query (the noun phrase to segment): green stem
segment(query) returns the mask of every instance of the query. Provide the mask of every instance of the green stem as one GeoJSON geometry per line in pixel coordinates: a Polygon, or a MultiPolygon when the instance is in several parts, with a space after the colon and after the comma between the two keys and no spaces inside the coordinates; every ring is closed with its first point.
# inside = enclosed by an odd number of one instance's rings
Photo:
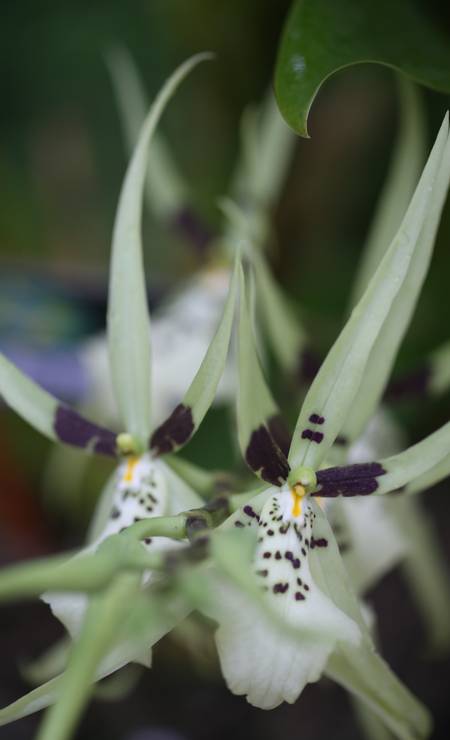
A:
{"type": "Polygon", "coordinates": [[[91,597],[79,638],[74,644],[70,655],[68,665],[61,681],[61,689],[57,703],[47,711],[36,740],[68,740],[89,697],[94,689],[94,682],[97,668],[111,645],[129,609],[130,601],[139,588],[140,579],[137,574],[121,574],[105,592],[91,597]]]}

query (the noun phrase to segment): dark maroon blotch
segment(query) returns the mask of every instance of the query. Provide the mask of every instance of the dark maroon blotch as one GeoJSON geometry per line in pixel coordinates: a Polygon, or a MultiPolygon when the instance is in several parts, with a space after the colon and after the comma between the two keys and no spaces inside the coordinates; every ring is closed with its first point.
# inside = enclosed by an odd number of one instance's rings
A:
{"type": "Polygon", "coordinates": [[[70,445],[84,449],[91,447],[92,451],[96,453],[114,457],[117,455],[116,440],[116,434],[107,429],[89,421],[72,409],[63,405],[59,405],[56,410],[54,422],[54,430],[59,440],[70,445]]]}
{"type": "Polygon", "coordinates": [[[376,462],[372,462],[325,469],[317,472],[317,481],[320,486],[320,490],[316,491],[313,495],[319,495],[325,497],[367,495],[373,493],[378,487],[378,483],[377,478],[386,472],[380,463],[376,462]]]}
{"type": "Polygon", "coordinates": [[[283,417],[279,413],[269,418],[267,424],[269,431],[277,445],[286,457],[288,455],[292,439],[292,435],[284,421],[283,417]]]}
{"type": "Polygon", "coordinates": [[[325,421],[325,418],[315,413],[314,413],[310,415],[309,420],[311,423],[316,424],[322,425],[325,421]]]}
{"type": "Polygon", "coordinates": [[[290,471],[290,467],[285,456],[266,427],[262,425],[252,433],[246,452],[245,457],[247,463],[252,470],[259,473],[262,479],[276,486],[281,486],[288,476],[290,471]]]}
{"type": "Polygon", "coordinates": [[[168,454],[188,441],[192,435],[195,427],[194,425],[191,408],[179,403],[166,421],[165,421],[153,432],[150,442],[150,446],[158,454],[168,454]]]}

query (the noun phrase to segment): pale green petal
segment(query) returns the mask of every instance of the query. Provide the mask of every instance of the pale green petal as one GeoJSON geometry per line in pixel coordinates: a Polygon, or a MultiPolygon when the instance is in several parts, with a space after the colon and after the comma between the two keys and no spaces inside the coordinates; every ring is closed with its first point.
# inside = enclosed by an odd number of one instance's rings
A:
{"type": "Polygon", "coordinates": [[[361,645],[357,649],[343,644],[331,657],[326,668],[326,674],[364,702],[375,712],[396,737],[402,740],[416,740],[429,737],[431,729],[431,718],[427,710],[408,690],[398,679],[381,657],[374,652],[369,645],[361,645]]]}
{"type": "Polygon", "coordinates": [[[425,160],[426,148],[425,122],[421,94],[416,86],[404,77],[398,78],[400,126],[387,175],[370,228],[359,265],[352,292],[351,306],[355,305],[362,296],[397,230],[409,204],[425,160]]]}
{"type": "Polygon", "coordinates": [[[410,497],[399,496],[389,501],[389,512],[396,525],[410,543],[401,564],[402,571],[425,625],[426,648],[434,654],[439,655],[448,652],[450,645],[450,582],[443,549],[440,545],[435,528],[422,502],[410,497]]]}
{"type": "Polygon", "coordinates": [[[382,328],[369,356],[363,379],[341,432],[343,436],[353,440],[357,438],[374,412],[381,398],[386,386],[400,345],[406,332],[416,306],[422,286],[428,271],[440,218],[446,198],[450,176],[450,140],[444,151],[442,162],[433,189],[433,196],[429,204],[419,239],[420,248],[413,253],[407,275],[400,290],[392,304],[388,319],[382,328]]]}
{"type": "Polygon", "coordinates": [[[200,496],[196,487],[187,480],[183,480],[175,468],[173,469],[163,461],[160,462],[167,485],[168,495],[168,515],[177,514],[181,512],[200,507],[204,505],[204,501],[200,496]]]}
{"type": "Polygon", "coordinates": [[[54,429],[55,412],[58,405],[58,401],[24,374],[2,354],[0,354],[0,393],[6,403],[27,422],[40,432],[51,439],[56,441],[56,435],[54,429]]]}
{"type": "Polygon", "coordinates": [[[183,79],[197,63],[209,57],[202,54],[193,57],[178,68],[165,84],[155,100],[143,125],[137,145],[127,171],[120,196],[113,236],[108,305],[108,341],[113,385],[124,430],[134,435],[145,447],[150,433],[150,373],[151,367],[149,333],[150,329],[143,262],[141,233],[142,195],[147,169],[147,150],[156,126],[168,102],[183,79]]]}
{"type": "MultiPolygon", "coordinates": [[[[95,681],[111,674],[130,662],[140,662],[145,665],[149,665],[151,647],[176,626],[189,612],[189,607],[181,600],[176,598],[167,603],[161,604],[150,586],[140,598],[135,598],[127,604],[129,613],[123,623],[122,628],[109,653],[98,668],[95,681]],[[131,603],[134,609],[129,609],[131,603]]],[[[0,711],[0,726],[29,715],[54,703],[60,695],[63,677],[61,675],[25,695],[0,711]]]]}
{"type": "Polygon", "coordinates": [[[367,289],[326,358],[308,393],[299,416],[288,461],[295,467],[301,465],[317,468],[323,460],[340,431],[351,408],[366,373],[371,352],[384,326],[389,322],[390,312],[395,300],[408,277],[410,268],[415,264],[415,253],[422,248],[422,232],[425,219],[434,200],[440,200],[435,186],[446,187],[439,176],[445,149],[447,159],[450,155],[450,146],[446,149],[448,138],[448,120],[446,116],[405,217],[399,230],[378,268],[367,289]],[[311,427],[310,415],[317,415],[324,420],[320,428],[311,427]]]}
{"type": "Polygon", "coordinates": [[[350,699],[353,711],[356,715],[357,721],[363,733],[364,740],[393,740],[393,735],[390,730],[386,727],[377,715],[364,703],[356,697],[350,694],[350,699]]]}
{"type": "Polygon", "coordinates": [[[412,493],[429,486],[450,474],[450,421],[438,430],[400,454],[379,461],[387,473],[377,477],[378,487],[376,492],[381,494],[396,490],[407,486],[407,492],[412,493]]]}
{"type": "Polygon", "coordinates": [[[429,391],[434,395],[438,395],[445,392],[450,386],[450,342],[446,342],[432,353],[430,360],[431,372],[429,383],[429,391]]]}
{"type": "MultiPolygon", "coordinates": [[[[131,156],[139,136],[139,132],[146,115],[149,106],[138,71],[130,55],[125,47],[116,47],[108,54],[107,59],[128,151],[131,156]]],[[[187,188],[177,169],[164,139],[159,133],[154,133],[152,141],[152,147],[148,157],[146,193],[150,207],[155,214],[162,218],[170,217],[186,204],[186,198],[187,188]]]]}
{"type": "Polygon", "coordinates": [[[324,537],[329,545],[325,548],[316,548],[310,551],[311,572],[320,589],[328,595],[339,608],[357,623],[363,636],[362,642],[357,647],[341,642],[327,664],[326,673],[366,703],[398,737],[404,740],[413,740],[418,737],[425,738],[429,730],[430,719],[426,710],[400,682],[376,653],[366,621],[363,616],[359,602],[354,593],[340,555],[330,526],[317,504],[313,504],[316,515],[315,528],[315,537],[324,537]]]}
{"type": "Polygon", "coordinates": [[[264,379],[256,349],[250,312],[248,304],[248,294],[243,273],[241,270],[241,281],[238,342],[239,350],[238,366],[239,370],[239,384],[237,404],[237,417],[239,445],[244,458],[253,471],[269,483],[279,484],[286,479],[289,472],[287,462],[281,449],[283,444],[276,431],[279,423],[279,412],[264,379]],[[264,445],[264,455],[258,452],[264,445]]]}
{"type": "Polygon", "coordinates": [[[268,340],[278,360],[285,371],[291,374],[296,368],[300,353],[306,342],[307,338],[299,319],[294,313],[273,277],[262,254],[255,253],[252,260],[258,292],[258,305],[264,325],[268,340]]]}
{"type": "Polygon", "coordinates": [[[285,123],[280,114],[272,91],[270,90],[260,108],[249,108],[244,112],[241,125],[241,155],[233,178],[232,197],[244,203],[246,207],[253,208],[262,211],[273,205],[279,197],[293,153],[297,138],[285,123]]]}
{"type": "Polygon", "coordinates": [[[240,261],[237,259],[232,276],[227,299],[219,325],[200,367],[183,399],[182,403],[191,409],[193,418],[194,426],[193,434],[202,421],[214,400],[219,382],[224,371],[227,358],[234,318],[239,277],[240,261]]]}
{"type": "Polygon", "coordinates": [[[164,458],[164,463],[193,490],[197,492],[198,494],[207,498],[215,491],[215,485],[221,474],[208,470],[202,468],[183,458],[178,455],[169,455],[164,458]]]}
{"type": "Polygon", "coordinates": [[[101,535],[110,517],[117,488],[117,469],[110,474],[99,496],[87,533],[86,544],[90,544],[96,541],[101,535]]]}

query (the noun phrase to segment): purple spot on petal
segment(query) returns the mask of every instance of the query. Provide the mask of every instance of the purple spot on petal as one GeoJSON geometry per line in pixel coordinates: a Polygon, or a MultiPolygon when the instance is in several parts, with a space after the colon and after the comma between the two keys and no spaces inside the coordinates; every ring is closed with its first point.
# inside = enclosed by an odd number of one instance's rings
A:
{"type": "Polygon", "coordinates": [[[116,444],[116,434],[105,428],[97,425],[89,421],[73,410],[65,406],[59,405],[56,410],[54,422],[54,430],[59,440],[70,445],[84,449],[89,448],[96,453],[114,457],[117,455],[116,444]]]}

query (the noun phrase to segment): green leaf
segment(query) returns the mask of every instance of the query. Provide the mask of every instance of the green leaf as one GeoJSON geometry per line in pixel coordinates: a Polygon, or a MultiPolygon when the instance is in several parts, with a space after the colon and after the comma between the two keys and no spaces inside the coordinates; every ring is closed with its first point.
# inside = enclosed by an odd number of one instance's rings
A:
{"type": "Polygon", "coordinates": [[[248,295],[244,274],[241,268],[240,283],[240,298],[238,352],[239,385],[237,403],[237,417],[239,445],[243,456],[250,468],[264,480],[278,486],[287,478],[289,467],[282,449],[288,446],[277,407],[271,395],[264,378],[255,345],[255,341],[248,302],[248,295]]]}
{"type": "Polygon", "coordinates": [[[424,113],[421,97],[416,87],[405,79],[398,78],[399,107],[400,125],[391,159],[388,173],[381,192],[358,267],[352,291],[350,306],[355,305],[362,296],[395,234],[406,211],[420,175],[426,156],[426,137],[424,113]]]}
{"type": "Polygon", "coordinates": [[[420,248],[413,253],[406,277],[390,309],[388,320],[384,324],[372,349],[360,387],[342,431],[343,436],[352,441],[358,438],[363,431],[368,420],[373,415],[386,387],[399,347],[406,332],[419,298],[420,292],[427,273],[432,255],[436,235],[443,207],[445,203],[450,177],[450,142],[447,143],[438,173],[432,188],[432,197],[429,203],[419,238],[420,248]]]}
{"type": "Polygon", "coordinates": [[[423,85],[442,92],[450,93],[450,53],[448,41],[429,21],[417,3],[406,0],[380,0],[376,3],[366,0],[297,0],[289,13],[281,40],[275,74],[275,89],[281,112],[289,125],[303,136],[308,136],[307,119],[311,105],[319,88],[330,75],[346,67],[363,62],[375,62],[397,70],[423,85]]]}
{"type": "Polygon", "coordinates": [[[378,487],[376,493],[384,494],[407,486],[406,492],[414,493],[437,482],[450,474],[450,421],[435,432],[416,444],[410,447],[405,451],[394,456],[381,460],[380,463],[387,472],[378,478],[378,487]]]}
{"type": "MultiPolygon", "coordinates": [[[[391,345],[395,344],[402,319],[400,312],[402,306],[407,305],[408,297],[404,295],[400,296],[397,312],[395,302],[406,283],[415,290],[415,281],[420,278],[429,257],[430,241],[438,214],[435,208],[439,209],[442,192],[447,186],[447,171],[450,148],[448,141],[448,120],[446,116],[407,212],[398,231],[363,296],[353,311],[343,330],[328,354],[307,395],[299,416],[288,460],[292,466],[304,465],[317,469],[341,430],[368,370],[371,353],[382,331],[386,328],[386,340],[381,340],[387,353],[391,353],[391,345]],[[311,420],[317,416],[323,420],[317,430],[311,420]],[[389,330],[392,310],[394,328],[389,330]]],[[[380,362],[380,372],[383,367],[384,359],[380,350],[376,360],[380,362]]]]}
{"type": "MultiPolygon", "coordinates": [[[[107,56],[107,65],[110,72],[128,151],[131,157],[138,138],[139,133],[149,106],[138,71],[130,55],[125,47],[115,47],[107,56]]],[[[148,156],[146,191],[148,202],[151,209],[156,215],[162,218],[169,218],[186,204],[187,198],[187,188],[176,168],[166,143],[162,135],[155,132],[153,136],[151,151],[148,156]]]]}
{"type": "Polygon", "coordinates": [[[120,196],[113,236],[108,304],[108,341],[113,385],[123,427],[146,447],[151,428],[150,417],[151,406],[150,389],[151,372],[150,351],[150,329],[143,262],[141,233],[142,196],[147,170],[147,150],[157,124],[168,102],[185,76],[201,61],[210,57],[206,54],[201,54],[193,57],[180,66],[167,81],[156,98],[143,125],[137,145],[127,171],[120,196]]]}
{"type": "Polygon", "coordinates": [[[58,401],[24,374],[2,354],[0,354],[0,393],[7,404],[26,421],[37,430],[52,440],[57,439],[54,429],[55,412],[58,405],[58,401]]]}

